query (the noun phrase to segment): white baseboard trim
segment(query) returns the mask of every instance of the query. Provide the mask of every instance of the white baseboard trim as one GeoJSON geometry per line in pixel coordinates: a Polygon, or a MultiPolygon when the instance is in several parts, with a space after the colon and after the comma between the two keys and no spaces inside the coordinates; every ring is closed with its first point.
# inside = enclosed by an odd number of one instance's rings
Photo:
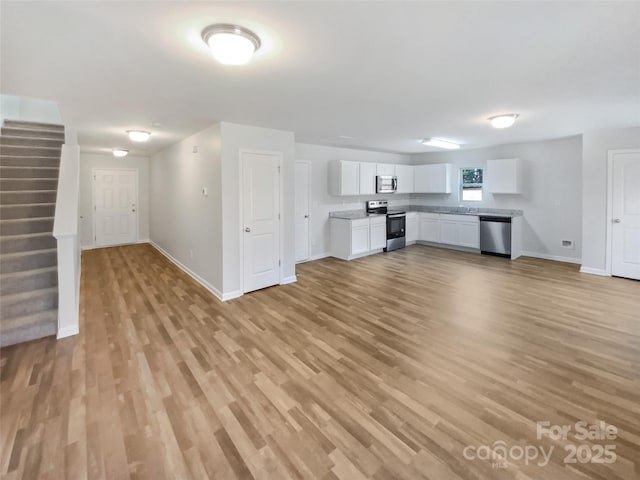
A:
{"type": "Polygon", "coordinates": [[[576,259],[576,258],[560,256],[534,252],[523,251],[521,256],[524,256],[543,259],[550,260],[567,263],[580,264],[582,259],[576,259]]]}
{"type": "Polygon", "coordinates": [[[583,267],[580,268],[580,273],[593,274],[591,275],[605,276],[610,277],[608,276],[612,276],[605,271],[607,270],[581,266],[583,267]]]}
{"type": "Polygon", "coordinates": [[[331,256],[331,253],[329,252],[325,252],[323,253],[310,256],[309,260],[307,261],[312,261],[322,259],[331,256]]]}
{"type": "Polygon", "coordinates": [[[296,275],[292,275],[294,276],[284,277],[280,283],[280,285],[291,284],[289,283],[294,283],[297,281],[297,277],[296,275]]]}
{"type": "Polygon", "coordinates": [[[60,339],[79,334],[79,326],[75,325],[71,326],[64,327],[58,330],[57,335],[57,339],[60,339]]]}
{"type": "Polygon", "coordinates": [[[224,294],[220,297],[222,301],[226,301],[234,299],[242,296],[243,294],[240,290],[236,290],[236,291],[229,292],[224,294]]]}
{"type": "Polygon", "coordinates": [[[236,298],[241,295],[239,292],[232,292],[224,294],[204,279],[183,264],[156,243],[149,239],[150,244],[175,265],[204,287],[220,300],[224,301],[236,298]]]}

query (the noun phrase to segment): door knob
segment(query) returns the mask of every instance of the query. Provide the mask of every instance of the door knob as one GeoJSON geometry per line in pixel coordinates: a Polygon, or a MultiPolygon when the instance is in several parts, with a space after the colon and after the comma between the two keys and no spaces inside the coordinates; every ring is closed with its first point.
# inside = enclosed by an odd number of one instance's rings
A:
{"type": "Polygon", "coordinates": [[[244,231],[248,233],[252,232],[250,231],[252,230],[248,227],[245,227],[244,231]]]}
{"type": "Polygon", "coordinates": [[[133,209],[132,208],[132,212],[135,212],[137,210],[133,209]]]}
{"type": "Polygon", "coordinates": [[[304,218],[309,218],[309,215],[304,215],[304,218]]]}
{"type": "Polygon", "coordinates": [[[614,221],[612,222],[617,223],[621,223],[621,219],[617,218],[612,220],[614,221]]]}

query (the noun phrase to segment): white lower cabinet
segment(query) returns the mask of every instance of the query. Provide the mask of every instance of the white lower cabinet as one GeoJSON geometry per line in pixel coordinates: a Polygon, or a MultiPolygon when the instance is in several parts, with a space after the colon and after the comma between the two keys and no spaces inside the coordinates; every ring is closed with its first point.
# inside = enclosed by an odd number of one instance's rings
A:
{"type": "Polygon", "coordinates": [[[405,241],[407,245],[414,244],[418,239],[418,232],[419,228],[418,217],[418,213],[414,212],[409,212],[406,214],[405,235],[405,241]]]}
{"type": "Polygon", "coordinates": [[[439,214],[427,213],[419,213],[419,235],[418,240],[439,243],[440,241],[439,214]]]}
{"type": "Polygon", "coordinates": [[[381,251],[386,245],[386,216],[380,216],[349,220],[350,219],[330,218],[331,238],[331,255],[344,260],[349,260],[381,251]]]}
{"type": "Polygon", "coordinates": [[[386,248],[386,216],[382,216],[378,217],[370,217],[370,250],[376,250],[386,248]]]}
{"type": "Polygon", "coordinates": [[[480,245],[479,218],[476,216],[448,214],[424,213],[420,213],[420,233],[419,240],[422,241],[463,247],[475,249],[479,249],[480,245]]]}

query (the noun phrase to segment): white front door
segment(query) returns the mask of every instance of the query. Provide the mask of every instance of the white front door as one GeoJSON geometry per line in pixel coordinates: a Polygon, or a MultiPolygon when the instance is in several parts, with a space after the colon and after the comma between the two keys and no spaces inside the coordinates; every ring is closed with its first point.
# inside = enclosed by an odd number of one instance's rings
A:
{"type": "Polygon", "coordinates": [[[612,230],[611,245],[612,243],[611,258],[612,275],[636,279],[640,279],[640,150],[625,152],[616,152],[613,156],[612,230]]]}
{"type": "Polygon", "coordinates": [[[138,174],[136,170],[115,170],[95,169],[94,174],[94,206],[95,246],[108,246],[138,242],[137,221],[138,174]]]}
{"type": "Polygon", "coordinates": [[[241,152],[241,158],[243,174],[243,292],[245,293],[280,283],[280,246],[279,223],[280,210],[279,193],[280,186],[279,179],[280,154],[241,152]]]}
{"type": "Polygon", "coordinates": [[[309,191],[310,169],[310,164],[305,162],[296,162],[295,167],[295,262],[305,261],[309,259],[309,191]]]}

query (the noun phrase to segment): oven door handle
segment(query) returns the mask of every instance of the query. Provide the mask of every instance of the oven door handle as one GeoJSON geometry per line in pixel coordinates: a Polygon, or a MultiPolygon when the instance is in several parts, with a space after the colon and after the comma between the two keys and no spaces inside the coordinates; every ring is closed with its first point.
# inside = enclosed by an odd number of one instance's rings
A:
{"type": "Polygon", "coordinates": [[[387,217],[389,218],[393,218],[406,217],[406,214],[388,214],[387,217]]]}

